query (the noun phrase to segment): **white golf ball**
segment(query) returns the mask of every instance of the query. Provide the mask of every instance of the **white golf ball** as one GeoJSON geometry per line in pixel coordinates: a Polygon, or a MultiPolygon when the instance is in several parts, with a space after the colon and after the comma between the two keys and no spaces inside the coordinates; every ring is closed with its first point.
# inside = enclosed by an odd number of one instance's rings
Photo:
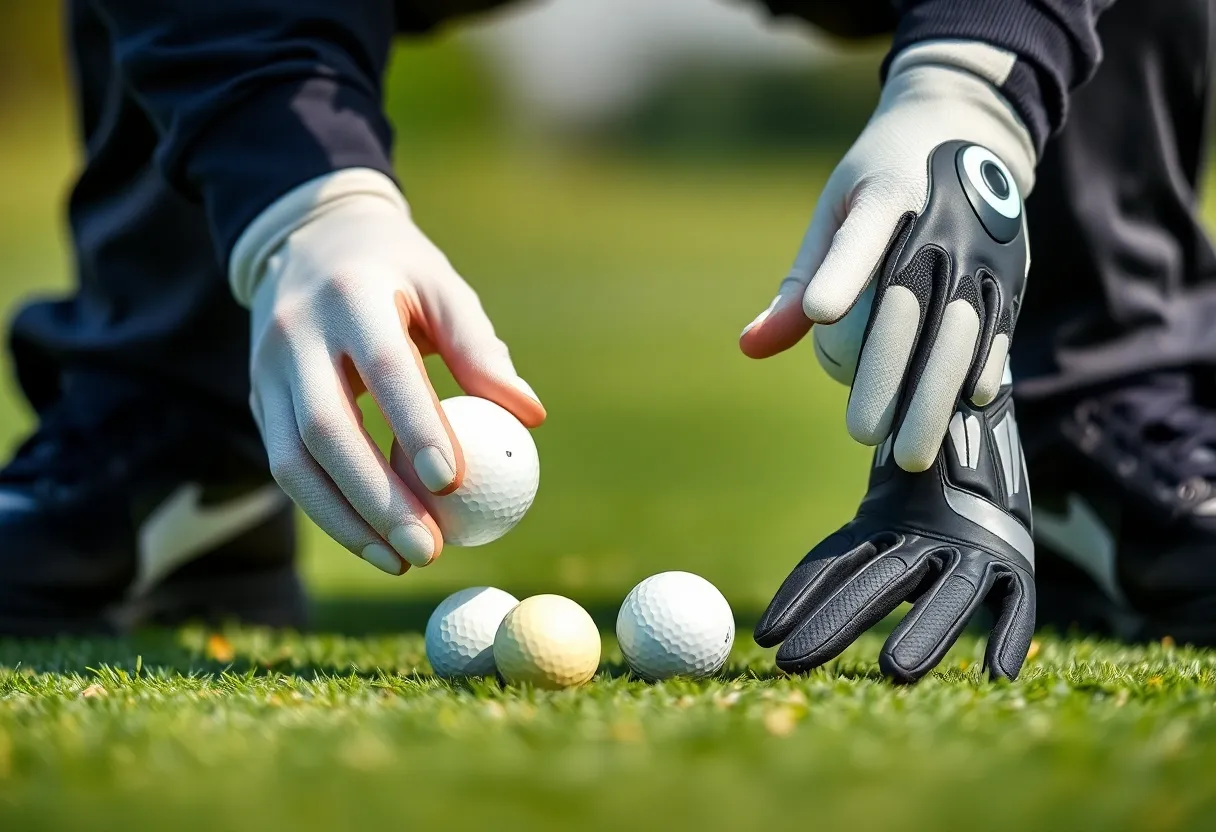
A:
{"type": "MultiPolygon", "coordinates": [[[[458,546],[479,546],[501,538],[519,522],[533,503],[539,484],[539,459],[535,444],[528,430],[509,411],[488,400],[467,395],[443,400],[441,406],[463,452],[465,468],[461,487],[449,494],[438,497],[420,487],[418,495],[440,528],[446,543],[458,546]]],[[[399,472],[404,461],[395,447],[393,466],[399,472]]]]}
{"type": "Polygon", "coordinates": [[[599,664],[601,649],[599,632],[589,614],[574,601],[558,595],[537,595],[526,599],[508,613],[502,622],[494,641],[493,655],[500,674],[507,683],[529,683],[539,688],[557,689],[576,686],[588,681],[595,673],[599,664]]]}
{"type": "Polygon", "coordinates": [[[445,598],[434,610],[427,623],[425,633],[425,644],[427,657],[436,675],[441,677],[480,676],[491,675],[495,670],[493,651],[494,638],[503,619],[519,602],[514,596],[497,588],[480,586],[463,589],[445,598]]]}
{"type": "Polygon", "coordinates": [[[732,647],[735,629],[732,612],[728,603],[718,589],[702,577],[683,571],[671,571],[652,576],[639,583],[627,596],[618,614],[616,632],[619,644],[626,661],[636,674],[650,680],[659,680],[675,676],[704,677],[717,672],[724,664],[732,647]]]}

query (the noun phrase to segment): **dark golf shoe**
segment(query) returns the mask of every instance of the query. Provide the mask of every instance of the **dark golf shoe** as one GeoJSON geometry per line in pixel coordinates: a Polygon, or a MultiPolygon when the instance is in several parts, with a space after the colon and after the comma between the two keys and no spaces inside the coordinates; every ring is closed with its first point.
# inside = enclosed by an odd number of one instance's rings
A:
{"type": "Polygon", "coordinates": [[[306,600],[294,568],[294,532],[291,505],[269,476],[263,452],[251,422],[241,413],[224,418],[112,377],[75,376],[58,401],[43,411],[37,431],[20,446],[0,475],[0,634],[28,636],[122,631],[141,624],[172,624],[190,620],[233,620],[277,626],[303,626],[306,600]]]}
{"type": "Polygon", "coordinates": [[[1034,529],[1037,546],[1040,623],[1063,629],[1074,628],[1136,641],[1170,636],[1181,643],[1216,644],[1216,391],[1194,374],[1164,373],[1133,380],[1054,409],[1022,407],[1028,466],[1035,489],[1034,529]]]}

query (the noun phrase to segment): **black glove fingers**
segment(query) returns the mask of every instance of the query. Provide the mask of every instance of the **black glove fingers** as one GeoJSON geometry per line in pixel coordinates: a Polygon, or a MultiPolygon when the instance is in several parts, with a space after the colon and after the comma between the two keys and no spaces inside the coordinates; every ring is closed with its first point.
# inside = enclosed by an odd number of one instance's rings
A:
{"type": "Polygon", "coordinates": [[[911,610],[898,625],[887,640],[880,655],[879,664],[884,674],[901,683],[915,682],[938,664],[953,645],[987,595],[992,579],[968,569],[964,563],[946,573],[921,594],[911,610]]]}
{"type": "Polygon", "coordinates": [[[784,581],[757,624],[754,633],[754,639],[761,647],[771,647],[781,642],[801,623],[807,613],[822,604],[831,591],[878,553],[878,548],[871,540],[855,545],[854,537],[842,531],[827,538],[804,557],[784,581]]]}
{"type": "Polygon", "coordinates": [[[777,666],[788,672],[801,672],[821,665],[837,656],[863,633],[895,609],[919,583],[930,565],[927,561],[914,561],[911,565],[897,555],[882,556],[867,564],[819,606],[810,610],[801,626],[783,642],[776,656],[777,666]]]}
{"type": "Polygon", "coordinates": [[[987,600],[996,617],[996,622],[990,634],[986,650],[985,665],[991,677],[1011,680],[1016,678],[1027,656],[1035,627],[1036,601],[1033,579],[1020,571],[1010,570],[996,576],[995,584],[987,600]]]}

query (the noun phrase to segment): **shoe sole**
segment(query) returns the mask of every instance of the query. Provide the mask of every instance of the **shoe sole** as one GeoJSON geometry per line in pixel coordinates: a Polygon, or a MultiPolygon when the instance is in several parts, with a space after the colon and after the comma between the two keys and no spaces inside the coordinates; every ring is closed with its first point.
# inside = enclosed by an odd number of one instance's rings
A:
{"type": "Polygon", "coordinates": [[[85,615],[77,617],[25,615],[0,619],[0,637],[27,638],[102,636],[120,636],[144,626],[173,627],[191,623],[214,625],[232,623],[304,630],[308,622],[308,602],[303,586],[291,564],[273,570],[239,576],[218,576],[212,579],[168,580],[150,591],[100,615],[85,615]]]}
{"type": "Polygon", "coordinates": [[[131,599],[107,617],[122,633],[144,626],[178,626],[188,623],[222,624],[233,623],[280,628],[304,629],[308,622],[308,606],[306,594],[295,568],[289,564],[273,570],[240,576],[236,581],[231,575],[220,575],[213,578],[192,577],[189,581],[174,581],[172,577],[154,588],[146,595],[131,599]]]}

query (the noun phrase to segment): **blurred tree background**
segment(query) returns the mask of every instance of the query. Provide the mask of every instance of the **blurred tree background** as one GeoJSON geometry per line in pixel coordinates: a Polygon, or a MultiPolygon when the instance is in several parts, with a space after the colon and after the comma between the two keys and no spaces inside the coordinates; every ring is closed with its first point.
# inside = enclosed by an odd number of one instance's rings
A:
{"type": "MultiPolygon", "coordinates": [[[[712,49],[674,56],[627,108],[617,108],[605,118],[586,120],[575,129],[551,129],[560,139],[627,149],[702,154],[816,148],[839,149],[862,125],[877,95],[877,62],[882,53],[882,43],[838,51],[808,36],[807,55],[818,60],[777,63],[717,60],[712,49]]],[[[464,38],[451,27],[439,36],[406,42],[397,52],[388,80],[388,106],[401,135],[420,141],[468,133],[512,129],[516,124],[509,111],[510,96],[491,54],[478,46],[485,38],[464,38]]],[[[36,111],[63,107],[67,91],[67,60],[62,48],[62,4],[56,0],[7,0],[0,9],[0,111],[7,123],[36,111]]],[[[491,31],[510,11],[477,20],[472,27],[491,31]]],[[[699,0],[708,7],[722,0],[699,0]]],[[[546,4],[524,4],[531,11],[546,4]]]]}
{"type": "Polygon", "coordinates": [[[7,0],[0,10],[0,104],[6,116],[11,116],[15,107],[38,97],[61,95],[64,81],[64,64],[61,46],[61,8],[57,0],[7,0]]]}

